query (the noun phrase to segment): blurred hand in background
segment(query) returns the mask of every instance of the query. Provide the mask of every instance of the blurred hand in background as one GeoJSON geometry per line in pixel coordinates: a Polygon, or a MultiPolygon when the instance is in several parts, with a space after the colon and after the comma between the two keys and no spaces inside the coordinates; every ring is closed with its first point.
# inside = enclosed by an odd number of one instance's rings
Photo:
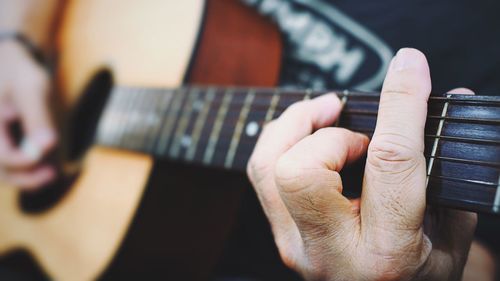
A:
{"type": "Polygon", "coordinates": [[[55,178],[55,169],[47,164],[41,164],[41,160],[55,145],[57,140],[56,133],[50,118],[48,103],[48,97],[50,85],[49,74],[32,57],[30,53],[20,44],[14,40],[5,40],[0,43],[0,59],[2,63],[0,67],[0,179],[10,184],[24,188],[31,189],[45,185],[55,178]],[[17,144],[15,138],[10,129],[15,122],[20,122],[24,138],[17,144]]]}
{"type": "Polygon", "coordinates": [[[55,178],[55,169],[47,164],[42,164],[42,161],[49,151],[54,148],[57,142],[57,136],[50,118],[48,103],[50,84],[49,74],[33,57],[29,50],[16,38],[15,34],[22,34],[36,48],[41,52],[46,53],[51,45],[49,33],[53,22],[58,0],[46,0],[42,1],[34,0],[0,0],[0,155],[0,181],[25,189],[35,189],[47,184],[55,178]],[[13,124],[20,124],[22,138],[17,140],[11,129],[13,124]]]}

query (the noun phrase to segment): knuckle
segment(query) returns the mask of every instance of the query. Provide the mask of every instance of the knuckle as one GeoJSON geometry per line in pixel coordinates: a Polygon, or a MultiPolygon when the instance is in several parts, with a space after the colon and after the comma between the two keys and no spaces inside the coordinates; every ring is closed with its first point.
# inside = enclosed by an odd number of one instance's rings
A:
{"type": "Polygon", "coordinates": [[[316,137],[326,140],[334,140],[337,145],[343,146],[347,140],[339,136],[353,134],[353,132],[345,128],[335,127],[324,127],[326,128],[321,128],[317,130],[313,133],[313,136],[316,137]]]}
{"type": "Polygon", "coordinates": [[[304,111],[305,108],[310,104],[310,100],[301,100],[303,101],[299,101],[292,104],[285,110],[282,116],[285,116],[289,114],[299,114],[304,111]]]}
{"type": "Polygon", "coordinates": [[[347,129],[339,128],[328,127],[324,128],[321,128],[317,130],[312,134],[315,136],[321,138],[327,137],[331,135],[332,133],[333,132],[339,130],[345,130],[347,129]]]}
{"type": "Polygon", "coordinates": [[[260,183],[264,177],[265,178],[270,172],[270,168],[268,163],[269,162],[264,159],[264,157],[259,154],[253,153],[247,165],[246,170],[248,177],[252,183],[252,184],[256,185],[260,183]]]}
{"type": "Polygon", "coordinates": [[[296,161],[286,154],[278,159],[274,172],[276,183],[280,186],[283,191],[292,193],[301,189],[301,183],[304,183],[304,179],[306,176],[304,170],[299,162],[296,161]]]}
{"type": "Polygon", "coordinates": [[[387,134],[374,137],[368,148],[368,161],[370,165],[378,170],[378,171],[383,172],[395,173],[413,170],[423,158],[423,153],[418,149],[412,145],[412,141],[401,135],[393,134],[387,134]]]}
{"type": "Polygon", "coordinates": [[[258,184],[261,178],[270,173],[271,168],[269,159],[263,149],[267,145],[260,143],[272,132],[275,125],[275,121],[272,121],[264,125],[263,130],[255,148],[250,157],[246,167],[246,172],[250,180],[254,184],[258,184]]]}

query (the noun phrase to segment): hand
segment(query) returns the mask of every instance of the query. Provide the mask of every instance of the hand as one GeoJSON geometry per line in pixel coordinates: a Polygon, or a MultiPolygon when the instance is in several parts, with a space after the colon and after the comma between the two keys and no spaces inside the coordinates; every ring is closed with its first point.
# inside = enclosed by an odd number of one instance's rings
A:
{"type": "Polygon", "coordinates": [[[2,64],[0,68],[0,180],[22,188],[33,189],[44,185],[53,180],[56,173],[52,166],[40,163],[43,158],[56,144],[56,135],[51,122],[47,104],[48,100],[49,80],[47,73],[34,61],[24,48],[14,41],[2,41],[0,45],[0,60],[2,64]],[[10,124],[20,120],[24,134],[24,139],[20,146],[16,145],[9,129],[10,124]]]}
{"type": "Polygon", "coordinates": [[[284,112],[281,117],[266,126],[250,159],[247,171],[271,225],[277,246],[284,262],[310,280],[460,280],[476,224],[476,215],[459,211],[430,208],[426,212],[426,162],[423,154],[424,146],[424,129],[427,111],[427,102],[431,89],[429,69],[424,55],[415,49],[401,49],[393,60],[383,86],[376,129],[371,144],[366,136],[339,128],[323,128],[332,125],[342,109],[339,100],[333,95],[326,95],[313,100],[296,103],[284,112]],[[342,180],[339,174],[344,165],[361,157],[368,152],[361,199],[349,200],[342,195],[342,180]]]}

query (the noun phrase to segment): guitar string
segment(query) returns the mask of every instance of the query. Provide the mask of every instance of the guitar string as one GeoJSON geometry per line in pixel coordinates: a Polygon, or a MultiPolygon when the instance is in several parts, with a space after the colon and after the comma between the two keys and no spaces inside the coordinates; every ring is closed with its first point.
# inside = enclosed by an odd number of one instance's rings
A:
{"type": "MultiPolygon", "coordinates": [[[[495,119],[475,118],[470,118],[461,116],[459,117],[451,116],[443,117],[436,115],[428,115],[427,120],[431,119],[434,120],[443,120],[452,122],[460,124],[472,123],[490,125],[500,125],[500,120],[495,119]]],[[[341,115],[351,114],[352,115],[370,115],[377,116],[379,111],[361,110],[356,110],[350,109],[348,110],[342,110],[341,115]]],[[[268,100],[267,103],[260,104],[253,102],[251,114],[262,113],[268,110],[268,100]]],[[[239,110],[238,106],[244,105],[244,102],[233,102],[227,116],[231,116],[233,114],[239,115],[239,110]]],[[[281,104],[276,107],[276,111],[282,112],[295,102],[299,100],[294,100],[289,102],[290,104],[285,105],[281,104]]],[[[210,106],[216,106],[222,104],[218,101],[213,101],[210,106]]],[[[351,105],[352,106],[355,101],[348,101],[347,106],[351,105]]],[[[145,108],[144,111],[149,113],[151,111],[147,108],[145,108]]],[[[130,109],[125,109],[126,113],[128,114],[130,109]]],[[[113,109],[116,111],[121,111],[119,110],[113,109]]],[[[135,109],[134,111],[140,111],[135,109]]]]}
{"type": "MultiPolygon", "coordinates": [[[[481,124],[488,123],[491,125],[497,125],[500,120],[490,119],[460,119],[464,117],[455,117],[441,118],[437,116],[428,116],[426,120],[433,119],[438,119],[436,120],[444,119],[450,121],[454,121],[458,124],[476,122],[481,124]]],[[[472,184],[482,186],[494,187],[498,188],[497,183],[450,177],[435,175],[429,175],[429,177],[450,181],[455,181],[467,184],[472,184]]],[[[500,163],[497,163],[475,160],[435,156],[436,159],[440,159],[446,161],[451,161],[460,162],[465,164],[493,166],[493,167],[498,168],[500,163]]],[[[452,100],[462,104],[474,106],[481,105],[490,106],[496,106],[490,101],[460,101],[452,100]]],[[[284,106],[282,105],[278,106],[277,109],[281,113],[292,103],[300,100],[305,95],[301,94],[297,94],[292,96],[292,98],[298,97],[299,99],[292,100],[290,104],[284,106]]],[[[349,112],[347,109],[342,112],[343,117],[350,114],[354,116],[361,115],[360,112],[349,112]]],[[[377,105],[379,104],[378,100],[368,101],[358,101],[366,104],[367,103],[373,103],[377,105]]],[[[375,116],[379,113],[375,111],[365,111],[364,113],[370,115],[375,116]]],[[[280,95],[282,100],[291,96],[291,95],[280,95]]],[[[436,97],[435,100],[444,100],[444,98],[436,97]]],[[[251,105],[253,110],[256,106],[255,103],[251,105]]],[[[266,103],[264,107],[267,111],[268,107],[266,103]]],[[[254,141],[249,140],[250,143],[254,144],[254,141]]],[[[372,129],[368,130],[372,133],[372,129]]],[[[432,135],[425,137],[433,137],[432,135]]],[[[353,102],[351,98],[351,105],[353,102]]],[[[466,139],[464,137],[460,140],[466,139]]],[[[472,139],[470,140],[474,141],[476,140],[472,139]]],[[[487,205],[491,205],[489,202],[487,205]]],[[[367,97],[372,97],[371,95],[367,97]]]]}
{"type": "MultiPolygon", "coordinates": [[[[335,94],[340,98],[347,96],[351,99],[354,98],[367,98],[380,99],[380,93],[371,92],[341,91],[336,90],[328,91],[298,90],[282,88],[266,88],[254,87],[250,88],[236,87],[228,87],[224,88],[205,86],[202,87],[190,86],[173,89],[163,89],[124,87],[114,87],[122,90],[122,92],[129,92],[148,95],[157,92],[161,94],[170,93],[174,93],[178,91],[189,91],[199,87],[204,92],[205,92],[212,88],[218,93],[224,93],[228,90],[231,89],[235,95],[245,95],[252,90],[256,91],[256,95],[264,95],[269,96],[277,93],[283,97],[297,97],[297,100],[301,100],[309,91],[312,98],[320,96],[329,93],[335,94]]],[[[450,96],[452,97],[432,95],[428,99],[438,101],[456,103],[472,103],[473,105],[496,106],[500,106],[500,100],[494,96],[461,95],[460,95],[456,94],[450,96]],[[479,100],[476,98],[487,99],[485,100],[479,100]]]]}
{"type": "MultiPolygon", "coordinates": [[[[449,120],[469,122],[487,122],[495,124],[500,124],[500,120],[490,119],[467,118],[453,117],[448,117],[444,118],[442,117],[432,116],[433,119],[437,118],[449,120]]],[[[252,104],[252,108],[258,108],[262,105],[267,110],[269,100],[265,99],[262,99],[262,93],[256,93],[256,99],[252,104]]],[[[367,103],[367,101],[358,101],[352,98],[361,97],[360,95],[351,94],[349,97],[350,99],[347,103],[347,105],[351,105],[356,102],[358,102],[361,104],[367,103]]],[[[350,110],[356,113],[370,115],[376,115],[379,113],[377,111],[363,110],[350,110]]],[[[302,100],[304,94],[293,94],[292,100],[287,101],[291,103],[302,100]]],[[[243,100],[241,101],[231,103],[233,110],[235,106],[240,106],[244,104],[243,100]]],[[[287,93],[280,97],[282,101],[285,99],[291,97],[287,93]]],[[[278,109],[283,109],[289,106],[289,104],[285,105],[284,106],[280,104],[278,109]]],[[[215,105],[220,105],[220,101],[215,100],[212,104],[215,105]]],[[[486,101],[484,105],[492,106],[491,101],[486,101]]],[[[379,102],[378,100],[370,101],[378,106],[379,102]]],[[[467,100],[466,101],[458,100],[452,100],[458,102],[472,102],[467,100]]],[[[313,98],[322,95],[320,94],[313,94],[313,98]]],[[[379,98],[379,96],[370,95],[369,97],[374,97],[379,98]]],[[[441,99],[448,99],[445,97],[435,97],[441,99]]],[[[472,105],[476,105],[478,101],[474,101],[472,105]]],[[[345,96],[342,94],[338,94],[339,97],[345,96]]],[[[270,97],[270,95],[266,95],[265,98],[270,97]]],[[[235,95],[239,95],[236,92],[235,95]]],[[[433,104],[428,105],[432,106],[433,104]]]]}
{"type": "MultiPolygon", "coordinates": [[[[457,123],[472,123],[470,122],[478,123],[482,123],[486,122],[490,125],[492,123],[496,125],[500,120],[486,119],[473,119],[475,118],[465,119],[455,118],[451,117],[445,118],[434,116],[429,116],[427,119],[447,120],[456,122],[457,123]]],[[[450,136],[444,135],[438,136],[430,136],[430,137],[447,139],[454,141],[465,141],[479,143],[500,144],[500,142],[496,140],[478,139],[467,138],[465,137],[450,136]]],[[[359,112],[353,111],[355,112],[343,111],[341,114],[342,117],[347,117],[351,114],[352,115],[359,114],[359,112]]],[[[364,114],[371,115],[377,115],[377,112],[373,111],[363,111],[364,114]]],[[[277,108],[277,111],[282,111],[290,105],[282,105],[277,108]]],[[[228,113],[228,117],[229,117],[236,113],[239,113],[239,110],[233,110],[228,113]]],[[[259,109],[254,106],[252,113],[254,114],[259,111],[254,110],[259,109]]],[[[236,120],[227,118],[225,122],[232,121],[236,120]]],[[[259,108],[267,110],[269,108],[266,106],[262,108],[259,108]]]]}
{"type": "MultiPolygon", "coordinates": [[[[496,168],[500,168],[500,162],[495,162],[478,160],[462,158],[451,157],[441,156],[443,155],[434,157],[434,158],[446,161],[460,162],[463,164],[491,167],[496,168]]],[[[246,139],[242,139],[240,144],[244,144],[247,147],[251,147],[250,149],[246,150],[249,154],[253,149],[253,145],[255,144],[255,140],[246,139]]],[[[222,147],[230,142],[225,141],[226,137],[230,137],[229,133],[224,135],[221,135],[222,137],[219,143],[222,147]]],[[[364,133],[366,133],[361,130],[352,129],[354,131],[364,133]]],[[[430,158],[430,154],[425,154],[424,157],[430,158]]],[[[199,141],[198,145],[204,144],[204,141],[199,141]]],[[[425,139],[435,139],[429,136],[425,139]]]]}
{"type": "MultiPolygon", "coordinates": [[[[482,123],[487,122],[497,124],[500,120],[486,119],[471,119],[461,120],[460,118],[448,117],[447,119],[450,120],[455,119],[452,121],[458,121],[477,122],[482,123]]],[[[460,141],[464,141],[481,142],[485,140],[479,139],[474,139],[459,137],[451,137],[450,141],[451,140],[460,141]]],[[[361,112],[355,112],[343,111],[341,114],[344,116],[350,114],[358,114],[361,112]]],[[[373,111],[363,111],[363,114],[373,115],[377,115],[377,112],[373,111]]],[[[277,109],[277,111],[282,111],[290,105],[280,105],[277,109]]],[[[442,118],[435,116],[429,116],[428,119],[446,119],[442,118]]],[[[437,138],[438,136],[427,135],[427,137],[437,138]]],[[[499,144],[499,142],[495,141],[489,141],[495,144],[499,144]]],[[[255,103],[252,104],[252,109],[256,108],[255,103]]],[[[263,107],[266,111],[268,108],[267,104],[263,107]]],[[[296,96],[303,97],[303,94],[297,94],[296,96]]],[[[282,97],[290,97],[290,95],[285,95],[282,97]]],[[[159,91],[159,93],[164,94],[164,91],[159,91]]],[[[295,102],[297,100],[292,100],[291,103],[295,102]]],[[[376,95],[370,95],[370,97],[374,97],[376,95]]],[[[440,137],[446,137],[444,134],[440,137]]],[[[251,111],[255,114],[255,110],[251,111]]],[[[231,105],[237,105],[236,103],[231,105]]],[[[239,104],[244,104],[243,102],[239,104]]],[[[350,101],[351,103],[354,101],[350,101]]]]}
{"type": "MultiPolygon", "coordinates": [[[[500,145],[500,140],[465,137],[451,135],[448,133],[444,133],[438,136],[430,134],[426,134],[425,137],[436,139],[441,139],[446,140],[452,142],[460,142],[480,144],[487,145],[500,145]]],[[[231,126],[227,123],[233,124],[239,120],[236,118],[232,118],[233,113],[228,115],[224,122],[222,129],[221,136],[229,136],[224,134],[226,132],[232,133],[233,126],[231,126]]],[[[374,129],[363,128],[357,127],[350,125],[344,125],[344,127],[351,130],[360,132],[365,133],[372,134],[374,133],[374,129]]],[[[350,115],[343,113],[340,116],[341,118],[344,117],[344,119],[350,115]]],[[[429,118],[426,120],[431,120],[435,118],[429,118]]],[[[207,121],[211,121],[211,118],[208,118],[207,121]]],[[[376,121],[376,119],[375,119],[371,121],[376,121]]]]}

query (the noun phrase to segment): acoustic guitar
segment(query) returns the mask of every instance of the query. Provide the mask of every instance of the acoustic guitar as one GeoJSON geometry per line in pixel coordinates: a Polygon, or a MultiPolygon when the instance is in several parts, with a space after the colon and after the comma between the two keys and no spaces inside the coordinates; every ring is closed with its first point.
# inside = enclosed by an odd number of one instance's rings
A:
{"type": "MultiPolygon", "coordinates": [[[[1,187],[0,192],[0,254],[5,256],[19,249],[28,251],[47,277],[58,280],[89,280],[101,276],[120,253],[134,223],[139,223],[138,210],[148,208],[144,197],[151,185],[151,170],[158,161],[196,167],[198,172],[180,174],[188,183],[199,175],[208,173],[204,167],[213,168],[213,172],[228,171],[243,172],[259,134],[266,122],[275,118],[292,103],[325,94],[319,91],[272,88],[277,84],[281,57],[281,41],[276,27],[239,2],[232,0],[135,1],[131,0],[72,0],[63,7],[57,46],[59,51],[57,78],[60,119],[69,120],[65,126],[63,143],[65,168],[75,176],[51,189],[32,194],[25,194],[12,187],[1,187]]],[[[500,211],[499,179],[500,175],[500,97],[443,95],[430,97],[425,139],[428,168],[428,200],[430,204],[496,214],[500,211]]],[[[181,180],[172,187],[168,197],[154,199],[179,208],[160,213],[169,229],[162,238],[170,242],[165,250],[172,255],[170,268],[179,267],[180,253],[184,253],[193,267],[183,271],[185,279],[192,280],[207,277],[234,222],[233,213],[237,207],[238,189],[214,188],[216,196],[201,192],[212,199],[219,198],[219,203],[200,206],[201,200],[184,200],[175,194],[186,189],[181,180]],[[203,233],[175,218],[189,210],[204,229],[203,233]],[[207,260],[197,258],[203,254],[207,260]],[[192,210],[199,207],[201,213],[192,210]]],[[[371,135],[375,127],[379,94],[344,91],[335,91],[345,106],[337,125],[371,135]]],[[[172,172],[155,169],[154,174],[167,174],[172,172]]],[[[197,183],[208,186],[217,186],[217,182],[197,183]]],[[[147,243],[151,237],[137,243],[147,243]]]]}

